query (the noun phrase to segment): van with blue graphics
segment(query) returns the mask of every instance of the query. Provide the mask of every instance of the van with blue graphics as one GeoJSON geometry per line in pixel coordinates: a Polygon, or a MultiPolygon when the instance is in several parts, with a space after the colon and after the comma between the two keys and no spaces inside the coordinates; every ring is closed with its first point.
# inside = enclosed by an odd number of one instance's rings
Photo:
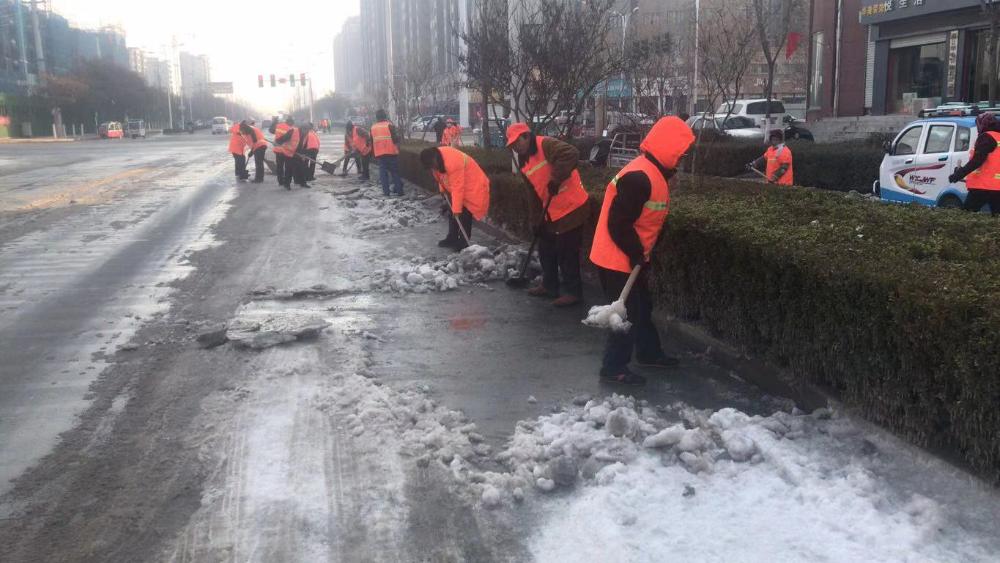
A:
{"type": "Polygon", "coordinates": [[[948,177],[955,168],[968,161],[970,148],[974,146],[977,133],[974,117],[946,117],[917,120],[905,126],[892,142],[886,144],[886,154],[881,164],[879,178],[873,186],[874,193],[885,201],[957,208],[962,206],[967,193],[964,182],[949,184],[948,177]]]}

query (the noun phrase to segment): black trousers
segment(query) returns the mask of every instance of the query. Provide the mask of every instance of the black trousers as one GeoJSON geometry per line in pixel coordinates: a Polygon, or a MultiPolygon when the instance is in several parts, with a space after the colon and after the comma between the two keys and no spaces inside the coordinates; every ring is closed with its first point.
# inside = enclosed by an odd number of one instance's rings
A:
{"type": "Polygon", "coordinates": [[[369,170],[371,155],[363,155],[359,154],[355,159],[358,166],[361,177],[364,181],[370,179],[370,174],[369,170]]]}
{"type": "Polygon", "coordinates": [[[235,169],[235,175],[237,179],[244,179],[249,177],[247,170],[247,164],[246,157],[242,154],[233,154],[235,169]]]}
{"type": "MultiPolygon", "coordinates": [[[[628,320],[632,323],[630,329],[626,332],[609,331],[603,360],[602,371],[610,373],[623,368],[632,360],[633,348],[640,359],[654,360],[663,354],[660,339],[652,320],[653,305],[648,285],[648,267],[643,267],[625,303],[628,320]]],[[[597,267],[605,296],[609,303],[617,300],[630,274],[597,267]]]]}
{"type": "MultiPolygon", "coordinates": [[[[471,213],[467,208],[463,208],[462,212],[457,216],[470,240],[472,236],[472,228],[473,217],[471,213]]],[[[449,228],[447,236],[447,240],[453,240],[465,243],[465,239],[459,230],[454,217],[452,217],[448,222],[449,228]]]]}
{"type": "Polygon", "coordinates": [[[545,224],[538,240],[539,257],[543,273],[543,285],[548,292],[553,295],[559,295],[561,286],[567,294],[582,298],[582,288],[580,255],[583,237],[583,226],[561,234],[556,234],[550,230],[551,224],[545,224]]]}
{"type": "Polygon", "coordinates": [[[275,173],[280,186],[285,186],[285,172],[287,165],[288,158],[283,154],[275,151],[275,160],[276,164],[275,169],[275,173]]]}
{"type": "Polygon", "coordinates": [[[315,174],[316,162],[319,150],[317,149],[308,149],[303,152],[313,160],[310,162],[304,162],[305,176],[305,181],[311,181],[315,180],[315,174]]]}
{"type": "Polygon", "coordinates": [[[969,188],[963,208],[968,211],[979,212],[985,204],[990,204],[991,215],[995,216],[1000,215],[1000,191],[996,190],[988,190],[969,188]]]}
{"type": "Polygon", "coordinates": [[[284,172],[282,185],[289,187],[294,180],[296,185],[305,185],[305,175],[306,171],[305,167],[306,161],[296,156],[285,158],[284,172]]]}
{"type": "Polygon", "coordinates": [[[260,147],[253,151],[255,170],[254,179],[258,182],[262,182],[265,174],[265,168],[264,159],[266,150],[266,146],[260,147]]]}

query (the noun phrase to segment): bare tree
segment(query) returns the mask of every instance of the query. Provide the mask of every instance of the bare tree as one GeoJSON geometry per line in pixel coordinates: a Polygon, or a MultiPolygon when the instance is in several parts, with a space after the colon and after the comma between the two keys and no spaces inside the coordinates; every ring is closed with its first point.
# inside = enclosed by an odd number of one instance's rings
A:
{"type": "MultiPolygon", "coordinates": [[[[720,98],[724,100],[735,100],[741,95],[743,83],[755,53],[754,44],[756,30],[752,23],[745,16],[744,6],[725,4],[717,4],[710,9],[708,17],[701,19],[701,25],[706,26],[699,44],[699,54],[702,62],[700,66],[698,78],[703,86],[709,100],[709,107],[715,107],[720,98]],[[708,26],[712,28],[709,33],[708,26]]],[[[705,128],[703,123],[698,132],[697,145],[700,147],[705,128]]],[[[692,174],[697,172],[697,149],[692,158],[692,174]]],[[[721,124],[725,123],[732,111],[732,105],[728,105],[727,114],[721,117],[721,124]]],[[[701,119],[719,118],[705,114],[701,119]]]]}
{"type": "Polygon", "coordinates": [[[786,44],[792,25],[793,17],[802,5],[803,0],[751,0],[754,18],[754,22],[761,48],[767,64],[767,77],[765,85],[765,97],[767,104],[765,119],[765,134],[770,123],[771,107],[770,102],[773,96],[775,70],[778,59],[786,44]]]}
{"type": "Polygon", "coordinates": [[[997,99],[998,69],[1000,69],[1000,52],[998,52],[998,31],[1000,31],[1000,5],[993,0],[980,0],[981,11],[984,17],[988,19],[989,23],[989,42],[987,48],[987,65],[986,74],[988,81],[988,94],[990,107],[994,107],[997,99]]]}
{"type": "MultiPolygon", "coordinates": [[[[628,79],[632,87],[633,97],[638,99],[637,112],[658,118],[665,113],[665,107],[662,101],[670,91],[668,79],[676,74],[676,67],[678,59],[675,55],[671,38],[668,34],[664,33],[643,39],[634,39],[627,50],[626,63],[628,79]],[[651,98],[656,100],[652,102],[647,102],[651,98]]],[[[638,33],[633,37],[642,37],[638,33]]]]}
{"type": "Polygon", "coordinates": [[[405,131],[404,135],[409,137],[410,131],[409,124],[413,117],[419,113],[419,101],[426,95],[437,80],[434,69],[429,45],[425,44],[417,49],[413,49],[409,52],[402,75],[402,97],[397,96],[398,106],[402,111],[397,113],[400,119],[400,125],[405,131]]]}
{"type": "Polygon", "coordinates": [[[511,53],[508,29],[508,0],[480,0],[478,11],[471,15],[468,28],[457,25],[460,37],[465,47],[464,51],[458,54],[458,60],[464,71],[467,82],[465,86],[479,90],[484,106],[484,111],[482,127],[484,146],[489,146],[490,138],[490,119],[497,119],[497,115],[489,116],[490,108],[500,105],[506,108],[509,114],[508,96],[513,72],[510,65],[511,53]]]}

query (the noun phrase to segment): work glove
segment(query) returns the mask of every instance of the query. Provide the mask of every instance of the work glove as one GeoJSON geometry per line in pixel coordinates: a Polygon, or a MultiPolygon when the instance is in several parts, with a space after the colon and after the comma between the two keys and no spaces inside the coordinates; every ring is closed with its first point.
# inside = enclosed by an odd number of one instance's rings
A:
{"type": "Polygon", "coordinates": [[[553,181],[548,182],[548,193],[550,197],[556,197],[559,193],[560,188],[560,184],[553,181]]]}
{"type": "Polygon", "coordinates": [[[956,183],[960,178],[960,176],[957,171],[949,175],[948,180],[949,183],[956,183]]]}
{"type": "Polygon", "coordinates": [[[752,162],[745,164],[745,169],[748,171],[753,171],[754,169],[754,163],[752,162]]]}
{"type": "Polygon", "coordinates": [[[451,209],[449,205],[446,203],[442,203],[440,210],[440,212],[442,216],[446,216],[451,213],[451,209]]]}
{"type": "Polygon", "coordinates": [[[647,262],[644,255],[641,254],[629,256],[629,259],[631,268],[635,268],[637,266],[644,266],[647,262]]]}

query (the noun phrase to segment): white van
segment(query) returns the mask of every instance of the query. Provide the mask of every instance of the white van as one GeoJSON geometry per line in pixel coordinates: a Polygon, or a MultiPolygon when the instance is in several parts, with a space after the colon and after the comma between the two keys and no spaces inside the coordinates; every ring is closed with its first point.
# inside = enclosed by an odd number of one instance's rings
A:
{"type": "Polygon", "coordinates": [[[212,124],[212,134],[224,134],[228,133],[230,127],[229,120],[225,117],[214,117],[212,124]]]}
{"type": "Polygon", "coordinates": [[[886,155],[881,163],[879,177],[872,189],[882,200],[907,203],[918,203],[930,206],[951,207],[961,207],[967,194],[965,183],[949,184],[948,177],[955,168],[968,161],[970,148],[974,146],[977,133],[974,117],[949,117],[918,120],[907,125],[886,148],[886,155]]]}

